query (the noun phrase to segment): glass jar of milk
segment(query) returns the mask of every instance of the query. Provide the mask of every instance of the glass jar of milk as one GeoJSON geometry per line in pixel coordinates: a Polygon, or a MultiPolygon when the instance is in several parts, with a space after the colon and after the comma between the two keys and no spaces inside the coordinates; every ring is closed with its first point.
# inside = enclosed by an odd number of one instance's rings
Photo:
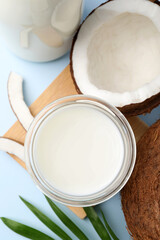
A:
{"type": "Polygon", "coordinates": [[[41,62],[53,60],[60,57],[66,53],[70,48],[73,36],[76,30],[80,23],[82,14],[82,6],[83,0],[6,0],[1,3],[0,14],[0,36],[5,42],[9,48],[13,52],[18,56],[27,60],[41,62]]]}
{"type": "Polygon", "coordinates": [[[52,199],[71,206],[81,207],[95,205],[111,198],[122,189],[130,177],[134,167],[136,158],[136,144],[133,132],[128,122],[122,114],[115,108],[107,103],[92,97],[81,95],[76,95],[63,98],[51,103],[47,106],[36,116],[27,133],[25,141],[25,161],[27,169],[35,183],[46,195],[52,199]]]}

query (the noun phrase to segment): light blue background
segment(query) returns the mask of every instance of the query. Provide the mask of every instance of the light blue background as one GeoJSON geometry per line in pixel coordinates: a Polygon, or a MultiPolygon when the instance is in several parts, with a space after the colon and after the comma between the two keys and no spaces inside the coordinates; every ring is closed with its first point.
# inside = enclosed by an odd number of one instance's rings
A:
{"type": "MultiPolygon", "coordinates": [[[[39,221],[33,215],[23,204],[18,197],[20,195],[32,202],[61,226],[64,226],[62,224],[52,212],[40,191],[38,190],[25,170],[20,166],[10,157],[6,153],[0,152],[0,216],[11,218],[36,228],[49,234],[57,239],[59,239],[39,221]]],[[[7,81],[10,71],[14,71],[20,74],[24,77],[24,88],[25,102],[29,105],[36,99],[64,68],[69,62],[69,54],[60,59],[59,60],[47,63],[39,64],[27,62],[20,59],[15,56],[6,49],[2,42],[0,42],[0,137],[4,134],[16,120],[16,119],[9,105],[7,94],[7,81]]],[[[121,210],[120,195],[118,194],[113,198],[95,208],[99,211],[100,207],[103,210],[111,226],[117,235],[122,240],[129,240],[130,238],[126,230],[126,225],[123,214],[121,210]]],[[[60,207],[71,217],[92,240],[98,240],[99,238],[95,233],[91,225],[88,220],[80,220],[70,211],[65,207],[59,204],[60,207]]],[[[19,240],[24,238],[12,232],[0,221],[0,240],[19,240]]],[[[150,125],[158,119],[160,118],[160,108],[156,108],[152,113],[142,117],[143,120],[150,125]]],[[[85,9],[84,16],[87,16],[91,10],[104,1],[98,0],[85,0],[85,9]]],[[[74,240],[78,239],[71,234],[74,240]]]]}

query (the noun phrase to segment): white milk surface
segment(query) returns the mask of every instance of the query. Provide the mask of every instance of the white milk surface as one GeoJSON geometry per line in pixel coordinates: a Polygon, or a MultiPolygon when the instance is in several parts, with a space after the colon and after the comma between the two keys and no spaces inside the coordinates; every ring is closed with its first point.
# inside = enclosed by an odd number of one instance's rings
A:
{"type": "Polygon", "coordinates": [[[80,105],[78,105],[65,107],[58,110],[43,122],[36,135],[34,145],[34,156],[39,170],[45,179],[47,181],[55,188],[62,192],[73,195],[85,195],[92,194],[105,188],[113,181],[120,171],[123,162],[124,152],[124,144],[120,133],[116,125],[112,122],[108,116],[96,109],[88,106],[80,105]]]}

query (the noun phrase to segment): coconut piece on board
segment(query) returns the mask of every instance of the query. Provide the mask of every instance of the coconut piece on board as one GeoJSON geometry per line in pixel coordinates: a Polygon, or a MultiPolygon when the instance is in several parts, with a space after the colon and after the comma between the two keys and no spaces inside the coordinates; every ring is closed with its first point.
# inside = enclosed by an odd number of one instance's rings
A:
{"type": "Polygon", "coordinates": [[[160,239],[160,120],[147,130],[147,131],[137,144],[137,160],[136,164],[135,169],[128,183],[121,192],[122,207],[125,217],[129,231],[134,240],[156,240],[160,239]]]}
{"type": "Polygon", "coordinates": [[[11,107],[17,118],[20,122],[27,132],[34,118],[31,114],[29,109],[24,101],[22,86],[23,80],[21,76],[13,72],[11,72],[9,76],[8,83],[8,96],[11,107]]]}
{"type": "Polygon", "coordinates": [[[0,137],[0,150],[3,151],[7,152],[16,156],[22,160],[23,162],[24,160],[24,146],[12,140],[5,138],[0,137]]]}

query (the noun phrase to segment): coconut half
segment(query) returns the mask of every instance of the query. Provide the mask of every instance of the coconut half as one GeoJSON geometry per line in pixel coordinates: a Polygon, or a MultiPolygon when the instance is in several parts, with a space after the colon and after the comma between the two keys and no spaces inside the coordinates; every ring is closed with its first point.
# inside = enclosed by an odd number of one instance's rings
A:
{"type": "Polygon", "coordinates": [[[100,98],[119,108],[126,116],[131,116],[149,112],[160,103],[160,6],[145,0],[114,0],[103,4],[92,12],[80,27],[74,39],[71,54],[71,70],[72,76],[80,93],[92,95],[100,98]]]}

